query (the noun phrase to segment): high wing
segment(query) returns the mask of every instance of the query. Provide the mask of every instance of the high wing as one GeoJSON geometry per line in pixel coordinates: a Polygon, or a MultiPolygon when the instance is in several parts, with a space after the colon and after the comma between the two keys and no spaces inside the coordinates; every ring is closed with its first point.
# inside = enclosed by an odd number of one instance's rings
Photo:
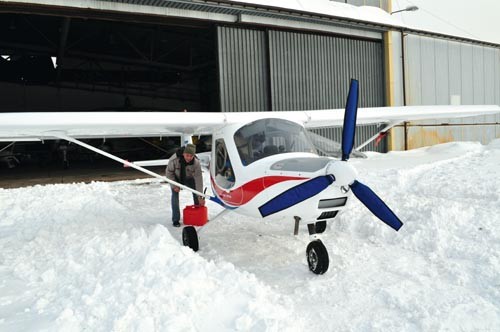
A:
{"type": "MultiPolygon", "coordinates": [[[[263,118],[281,118],[302,123],[308,128],[314,128],[336,126],[342,126],[344,114],[344,109],[326,110],[259,112],[232,112],[228,113],[214,112],[79,112],[23,113],[0,113],[0,141],[22,141],[52,139],[60,138],[61,134],[74,138],[166,136],[184,134],[209,134],[226,124],[251,122],[263,118]]],[[[389,123],[394,124],[406,121],[443,118],[451,118],[484,115],[492,115],[500,112],[500,107],[496,105],[473,105],[471,106],[416,106],[394,107],[362,108],[358,110],[358,124],[381,123],[389,123]]]]}

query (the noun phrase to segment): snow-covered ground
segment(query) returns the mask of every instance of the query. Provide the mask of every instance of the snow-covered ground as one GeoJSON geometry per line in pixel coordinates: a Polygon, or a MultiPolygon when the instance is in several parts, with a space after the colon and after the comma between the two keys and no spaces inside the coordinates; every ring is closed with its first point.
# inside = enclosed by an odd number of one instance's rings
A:
{"type": "MultiPolygon", "coordinates": [[[[500,331],[500,139],[485,146],[475,143],[451,143],[406,152],[368,153],[369,159],[351,161],[359,171],[359,179],[380,195],[406,223],[398,233],[376,220],[354,197],[344,212],[329,225],[322,239],[330,254],[330,270],[320,277],[308,271],[304,252],[309,240],[304,224],[298,237],[293,237],[293,220],[263,221],[229,214],[219,221],[207,224],[200,236],[200,251],[195,253],[181,245],[181,229],[171,227],[168,186],[152,179],[110,183],[50,185],[6,190],[0,189],[0,331],[500,331]]],[[[221,209],[209,202],[209,216],[214,217],[221,209]]],[[[181,198],[184,204],[190,204],[189,194],[183,191],[181,198]]]]}

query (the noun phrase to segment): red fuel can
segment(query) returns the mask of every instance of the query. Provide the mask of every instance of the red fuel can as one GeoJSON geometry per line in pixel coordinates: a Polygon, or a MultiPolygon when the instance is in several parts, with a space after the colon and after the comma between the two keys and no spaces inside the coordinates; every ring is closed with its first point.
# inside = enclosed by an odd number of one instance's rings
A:
{"type": "Polygon", "coordinates": [[[190,205],[186,206],[183,210],[183,221],[184,225],[202,226],[207,223],[208,217],[208,211],[206,206],[190,205]]]}

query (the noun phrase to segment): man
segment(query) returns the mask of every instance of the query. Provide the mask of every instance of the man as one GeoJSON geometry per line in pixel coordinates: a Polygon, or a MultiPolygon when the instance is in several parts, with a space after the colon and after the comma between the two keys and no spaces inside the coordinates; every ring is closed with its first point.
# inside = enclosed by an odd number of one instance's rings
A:
{"type": "MultiPolygon", "coordinates": [[[[187,144],[185,147],[181,148],[173,155],[169,159],[166,171],[167,178],[187,186],[200,192],[203,192],[203,181],[200,161],[195,157],[196,147],[194,144],[187,144]]],[[[180,193],[181,188],[171,184],[172,194],[171,198],[172,212],[172,218],[173,226],[179,227],[180,225],[179,191],[180,193]]],[[[203,196],[198,196],[193,193],[193,198],[194,204],[204,206],[205,204],[205,200],[203,196]]]]}

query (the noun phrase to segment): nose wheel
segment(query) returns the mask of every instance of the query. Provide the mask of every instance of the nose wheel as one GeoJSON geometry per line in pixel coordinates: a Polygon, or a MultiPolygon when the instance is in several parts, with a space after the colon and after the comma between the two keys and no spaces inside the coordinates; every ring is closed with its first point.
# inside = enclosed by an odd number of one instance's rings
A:
{"type": "Polygon", "coordinates": [[[325,273],[328,269],[329,265],[329,258],[328,253],[326,249],[321,240],[315,240],[310,242],[306,250],[306,255],[309,267],[312,272],[316,274],[321,274],[325,273]]]}
{"type": "MultiPolygon", "coordinates": [[[[326,248],[320,239],[317,238],[316,234],[324,232],[326,228],[326,220],[316,222],[307,224],[310,237],[313,239],[308,245],[306,249],[306,257],[310,271],[316,274],[324,274],[328,270],[329,264],[329,256],[326,248]]],[[[295,222],[294,235],[298,235],[299,225],[301,218],[297,216],[294,216],[295,222]]]]}

